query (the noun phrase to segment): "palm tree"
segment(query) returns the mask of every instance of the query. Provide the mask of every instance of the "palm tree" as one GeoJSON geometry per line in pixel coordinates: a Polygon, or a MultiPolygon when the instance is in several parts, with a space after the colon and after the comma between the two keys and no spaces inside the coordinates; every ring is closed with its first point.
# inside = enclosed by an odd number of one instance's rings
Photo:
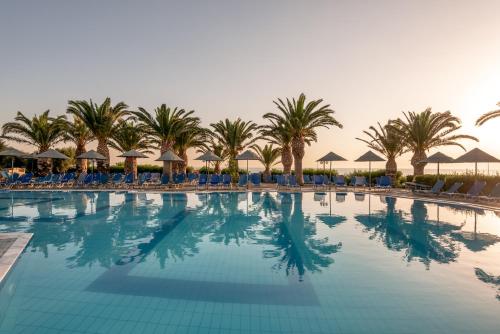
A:
{"type": "Polygon", "coordinates": [[[177,163],[177,168],[183,173],[185,173],[188,166],[188,156],[187,151],[191,148],[197,148],[206,147],[206,144],[208,136],[208,131],[198,125],[194,126],[194,124],[190,131],[184,131],[177,136],[173,147],[176,152],[184,161],[177,163]]]}
{"type": "MultiPolygon", "coordinates": [[[[59,116],[55,118],[49,116],[50,111],[48,110],[38,116],[36,115],[30,119],[21,112],[18,112],[14,122],[8,122],[3,125],[3,137],[10,140],[35,146],[38,153],[43,153],[64,139],[64,133],[66,124],[66,120],[65,116],[59,116]]],[[[49,172],[51,168],[50,159],[37,159],[37,167],[41,174],[45,174],[49,172]]]]}
{"type": "MultiPolygon", "coordinates": [[[[494,118],[500,117],[500,109],[492,111],[486,113],[479,117],[477,121],[476,122],[476,126],[480,126],[484,124],[486,122],[494,118]]],[[[500,102],[499,101],[496,105],[500,107],[500,102]]]]}
{"type": "Polygon", "coordinates": [[[383,126],[378,122],[378,130],[375,126],[370,126],[369,131],[362,131],[367,135],[369,139],[355,138],[366,143],[369,148],[378,152],[385,156],[387,160],[386,165],[386,175],[390,176],[393,181],[397,173],[397,167],[396,158],[404,153],[405,153],[406,148],[401,136],[398,132],[394,131],[393,126],[390,126],[391,120],[387,125],[383,126]]]}
{"type": "MultiPolygon", "coordinates": [[[[198,117],[192,116],[195,110],[187,111],[176,107],[172,109],[163,104],[155,109],[153,117],[146,109],[140,107],[138,112],[134,112],[134,114],[138,119],[145,126],[148,133],[151,137],[152,143],[153,143],[160,147],[161,154],[165,153],[168,149],[173,149],[176,140],[182,133],[191,131],[198,126],[200,121],[198,117]]],[[[172,176],[172,170],[170,162],[164,162],[163,169],[163,173],[172,176]]]]}
{"type": "Polygon", "coordinates": [[[265,113],[264,118],[272,121],[276,124],[283,124],[290,132],[292,152],[295,165],[295,173],[298,183],[302,185],[303,181],[302,160],[305,153],[305,145],[317,141],[317,137],[316,128],[323,127],[328,128],[331,126],[336,126],[342,129],[342,125],[332,116],[334,112],[329,105],[319,106],[324,101],[321,99],[311,101],[306,104],[306,96],[302,93],[297,100],[293,99],[291,101],[287,98],[285,103],[281,98],[277,101],[273,101],[281,114],[271,113],[265,113]]]}
{"type": "Polygon", "coordinates": [[[442,146],[447,146],[451,145],[458,146],[465,150],[465,148],[456,140],[467,139],[478,141],[475,137],[467,135],[452,135],[452,133],[461,128],[461,122],[459,118],[452,115],[450,111],[442,112],[432,112],[431,108],[428,108],[424,111],[419,113],[413,112],[403,113],[406,120],[398,119],[391,122],[391,127],[403,140],[409,151],[414,152],[410,162],[414,168],[414,175],[423,175],[426,163],[421,162],[427,158],[426,152],[432,148],[442,146]]]}
{"type": "MultiPolygon", "coordinates": [[[[276,123],[271,119],[268,121],[272,124],[262,126],[261,135],[266,138],[270,143],[278,146],[277,151],[278,149],[281,156],[281,162],[283,166],[283,174],[291,174],[291,169],[293,162],[293,157],[291,147],[291,132],[286,126],[286,124],[282,124],[276,123]]],[[[305,141],[308,141],[307,137],[305,141]]]]}
{"type": "Polygon", "coordinates": [[[261,136],[254,136],[255,131],[259,130],[259,126],[255,123],[251,121],[244,121],[239,118],[234,121],[228,119],[210,124],[213,129],[212,134],[217,141],[224,146],[223,156],[224,155],[228,157],[228,165],[231,175],[236,178],[239,169],[236,157],[241,151],[255,143],[261,136]]]}
{"type": "Polygon", "coordinates": [[[87,126],[94,138],[98,141],[97,152],[106,157],[106,160],[98,160],[98,170],[103,171],[108,171],[110,159],[108,144],[113,132],[113,130],[117,122],[130,112],[127,111],[128,106],[124,102],[120,102],[113,106],[111,103],[111,98],[106,98],[102,104],[98,105],[91,100],[87,101],[81,100],[70,100],[68,103],[67,113],[71,114],[82,121],[87,126]]]}
{"type": "Polygon", "coordinates": [[[271,167],[277,163],[276,161],[279,157],[281,153],[279,148],[274,148],[272,144],[266,144],[263,148],[258,145],[256,145],[253,147],[259,157],[259,161],[263,164],[265,168],[264,174],[264,180],[270,179],[271,173],[271,167]]]}
{"type": "MultiPolygon", "coordinates": [[[[109,145],[110,147],[119,151],[122,153],[127,151],[134,150],[144,153],[152,153],[150,150],[152,147],[150,139],[147,134],[147,130],[143,124],[136,124],[132,121],[120,120],[114,129],[109,145]]],[[[134,173],[134,177],[137,177],[137,158],[133,157],[126,157],[125,160],[124,170],[125,174],[134,173]]]]}
{"type": "MultiPolygon", "coordinates": [[[[65,135],[63,140],[71,142],[75,144],[75,157],[76,157],[86,152],[86,144],[93,140],[93,135],[89,129],[82,120],[78,118],[74,118],[72,122],[67,122],[65,135]]],[[[78,172],[87,172],[87,159],[76,159],[76,167],[78,172]]]]}

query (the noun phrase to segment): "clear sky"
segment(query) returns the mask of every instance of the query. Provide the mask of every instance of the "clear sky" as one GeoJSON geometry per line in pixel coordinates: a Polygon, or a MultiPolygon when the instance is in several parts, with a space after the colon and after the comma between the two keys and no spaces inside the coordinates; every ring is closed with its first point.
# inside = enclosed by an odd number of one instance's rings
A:
{"type": "MultiPolygon", "coordinates": [[[[479,136],[480,144],[464,142],[469,149],[477,146],[500,157],[498,137],[500,118],[476,129],[474,122],[479,115],[494,108],[500,97],[500,0],[401,1],[179,1],[15,1],[0,2],[0,124],[11,120],[18,110],[30,115],[49,109],[55,114],[64,113],[68,99],[93,99],[100,102],[109,95],[115,103],[123,100],[133,108],[142,106],[149,110],[162,103],[195,110],[205,125],[226,117],[262,122],[261,114],[275,110],[272,101],[279,97],[293,97],[304,91],[309,98],[322,98],[336,110],[336,116],[345,129],[321,130],[318,143],[307,149],[304,164],[313,167],[317,158],[331,150],[352,160],[366,150],[364,144],[354,139],[368,126],[400,116],[402,111],[420,111],[430,106],[436,111],[450,110],[463,120],[463,132],[479,136]]],[[[400,167],[409,167],[409,156],[405,155],[399,161],[400,167]]],[[[461,152],[453,148],[442,148],[443,152],[456,156],[461,152]]],[[[340,167],[363,166],[350,162],[335,165],[340,167]]]]}

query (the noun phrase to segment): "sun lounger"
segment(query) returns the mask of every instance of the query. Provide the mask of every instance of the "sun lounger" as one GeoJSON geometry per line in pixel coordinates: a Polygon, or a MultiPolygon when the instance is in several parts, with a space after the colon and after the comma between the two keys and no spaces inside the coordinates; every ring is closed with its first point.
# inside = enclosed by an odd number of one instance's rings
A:
{"type": "Polygon", "coordinates": [[[416,193],[427,194],[438,195],[442,190],[445,184],[446,183],[442,180],[438,180],[431,189],[427,190],[415,190],[416,193]]]}
{"type": "Polygon", "coordinates": [[[490,193],[486,196],[478,196],[478,200],[479,199],[496,202],[494,201],[500,201],[500,183],[497,183],[493,188],[490,193]]]}
{"type": "Polygon", "coordinates": [[[253,187],[259,187],[261,184],[261,177],[260,173],[254,173],[250,175],[250,180],[253,187]]]}
{"type": "Polygon", "coordinates": [[[217,174],[212,174],[214,175],[211,175],[209,183],[209,187],[213,187],[216,188],[220,185],[221,181],[221,177],[217,174]]]}
{"type": "Polygon", "coordinates": [[[335,177],[335,186],[338,187],[345,187],[347,186],[345,178],[343,175],[340,175],[335,177]]]}
{"type": "Polygon", "coordinates": [[[231,188],[231,183],[232,179],[230,174],[223,174],[222,177],[222,187],[229,188],[231,188]]]}
{"type": "Polygon", "coordinates": [[[288,180],[286,176],[287,175],[276,175],[276,177],[277,189],[285,187],[289,186],[288,185],[288,180]]]}
{"type": "Polygon", "coordinates": [[[481,195],[481,193],[485,187],[486,185],[486,181],[482,181],[476,180],[467,192],[468,193],[462,194],[459,195],[462,196],[466,198],[476,198],[481,195]]]}
{"type": "Polygon", "coordinates": [[[300,183],[299,185],[295,177],[296,176],[290,176],[289,179],[289,188],[295,188],[300,189],[300,183]]]}
{"type": "Polygon", "coordinates": [[[366,177],[362,176],[355,176],[354,179],[354,185],[353,183],[354,188],[359,187],[363,187],[367,185],[366,177]]]}
{"type": "Polygon", "coordinates": [[[323,175],[314,175],[313,178],[313,187],[316,188],[325,187],[326,185],[324,180],[323,175]]]}
{"type": "Polygon", "coordinates": [[[198,178],[197,190],[198,189],[201,187],[206,187],[207,185],[208,178],[207,174],[200,174],[198,178]]]}
{"type": "Polygon", "coordinates": [[[375,187],[375,188],[384,189],[389,189],[392,187],[391,184],[391,180],[389,176],[381,176],[378,180],[378,182],[375,187]]]}
{"type": "Polygon", "coordinates": [[[246,188],[248,183],[248,175],[246,174],[241,174],[239,177],[238,183],[237,186],[239,188],[246,188]]]}
{"type": "Polygon", "coordinates": [[[462,187],[463,183],[463,182],[455,182],[452,186],[445,191],[441,193],[442,195],[449,196],[456,196],[458,193],[459,195],[458,190],[462,187]]]}

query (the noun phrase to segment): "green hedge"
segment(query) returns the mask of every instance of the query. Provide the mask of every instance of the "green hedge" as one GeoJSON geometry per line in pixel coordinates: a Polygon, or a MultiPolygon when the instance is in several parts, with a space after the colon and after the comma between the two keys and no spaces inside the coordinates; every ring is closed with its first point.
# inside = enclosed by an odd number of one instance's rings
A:
{"type": "MultiPolygon", "coordinates": [[[[465,184],[458,191],[463,193],[467,192],[472,185],[476,179],[476,175],[468,173],[470,174],[454,174],[440,175],[440,179],[445,179],[445,189],[449,188],[453,183],[458,182],[462,182],[465,184]]],[[[483,194],[487,194],[491,192],[492,188],[498,183],[500,183],[500,175],[478,175],[476,180],[483,180],[487,182],[485,189],[483,190],[483,194]]],[[[436,183],[437,179],[437,175],[424,175],[415,177],[415,182],[432,186],[436,183]]]]}

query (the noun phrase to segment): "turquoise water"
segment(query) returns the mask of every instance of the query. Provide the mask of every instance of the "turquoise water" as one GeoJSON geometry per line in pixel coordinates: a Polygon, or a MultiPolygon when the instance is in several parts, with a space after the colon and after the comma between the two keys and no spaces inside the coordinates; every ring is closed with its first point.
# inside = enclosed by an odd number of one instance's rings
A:
{"type": "Polygon", "coordinates": [[[103,192],[0,192],[0,232],[34,232],[34,237],[0,289],[0,333],[379,333],[499,333],[500,324],[500,220],[494,212],[383,196],[334,193],[176,193],[158,194],[103,192]]]}

